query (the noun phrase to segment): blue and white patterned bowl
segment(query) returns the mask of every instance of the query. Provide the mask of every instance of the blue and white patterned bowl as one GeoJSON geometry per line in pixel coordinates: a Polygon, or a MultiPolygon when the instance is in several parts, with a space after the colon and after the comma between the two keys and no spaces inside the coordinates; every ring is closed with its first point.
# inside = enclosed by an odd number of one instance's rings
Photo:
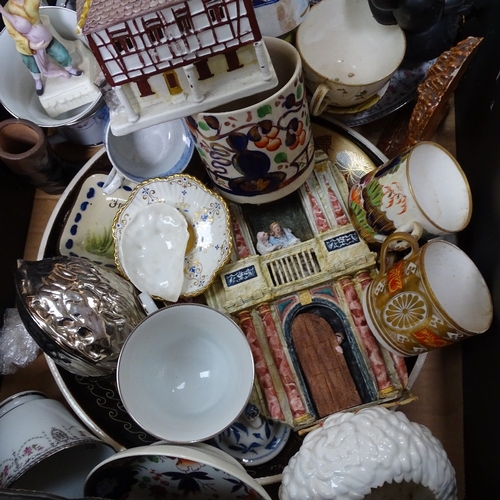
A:
{"type": "Polygon", "coordinates": [[[110,160],[114,168],[127,179],[138,183],[151,178],[164,177],[183,172],[188,165],[194,152],[194,141],[183,119],[177,119],[142,129],[123,136],[114,136],[109,123],[106,128],[104,142],[110,160]]]}

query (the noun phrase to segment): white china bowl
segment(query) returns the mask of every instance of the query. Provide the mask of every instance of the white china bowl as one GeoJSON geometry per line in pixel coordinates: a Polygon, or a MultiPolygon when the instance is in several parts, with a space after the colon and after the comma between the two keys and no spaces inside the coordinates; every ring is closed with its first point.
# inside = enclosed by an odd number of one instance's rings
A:
{"type": "Polygon", "coordinates": [[[158,310],[150,315],[133,330],[122,347],[117,365],[117,385],[120,396],[126,410],[135,421],[150,434],[166,441],[180,443],[203,441],[220,433],[238,417],[245,407],[253,387],[254,373],[253,359],[249,345],[239,326],[228,316],[205,305],[193,303],[179,303],[158,310]]]}
{"type": "MultiPolygon", "coordinates": [[[[191,297],[203,293],[212,283],[218,272],[229,259],[232,247],[229,210],[224,200],[193,177],[185,174],[177,174],[164,178],[150,179],[138,185],[116,214],[113,225],[113,234],[115,245],[115,264],[121,274],[129,279],[123,265],[124,260],[123,256],[129,243],[124,236],[126,226],[143,208],[153,203],[166,203],[173,206],[186,218],[191,235],[184,259],[184,278],[181,291],[181,297],[191,297]]],[[[154,231],[151,227],[151,239],[143,241],[144,246],[155,244],[154,231]]],[[[164,266],[172,265],[166,257],[164,266]]]]}
{"type": "Polygon", "coordinates": [[[190,162],[194,149],[194,143],[191,135],[183,119],[177,119],[142,129],[124,136],[116,136],[112,133],[110,124],[106,127],[105,136],[105,146],[111,163],[121,174],[131,181],[140,182],[151,178],[162,177],[182,172],[190,162]]]}
{"type": "Polygon", "coordinates": [[[91,497],[103,497],[113,500],[124,498],[134,499],[145,498],[149,489],[154,491],[163,498],[207,499],[216,497],[227,500],[236,499],[271,500],[270,496],[260,484],[254,479],[231,457],[222,451],[203,443],[180,446],[160,443],[147,446],[142,446],[119,452],[93,469],[87,477],[85,488],[85,495],[91,497]]]}
{"type": "Polygon", "coordinates": [[[404,413],[379,406],[361,409],[357,412],[339,412],[328,417],[320,427],[307,434],[299,450],[284,469],[279,494],[280,500],[301,500],[319,498],[334,500],[361,499],[421,499],[450,500],[458,498],[455,471],[440,441],[432,435],[428,428],[418,423],[409,421],[404,413]]]}
{"type": "MultiPolygon", "coordinates": [[[[84,105],[53,118],[45,111],[35,91],[34,81],[16,49],[15,44],[5,28],[0,34],[0,90],[0,100],[4,107],[15,117],[31,121],[41,127],[56,127],[74,124],[95,112],[103,104],[103,98],[99,92],[94,102],[84,105]]],[[[58,34],[66,40],[80,40],[86,45],[85,38],[76,34],[77,15],[75,11],[63,7],[47,6],[42,6],[39,13],[45,15],[50,19],[51,24],[58,34]]],[[[92,61],[96,66],[98,62],[92,61]]]]}

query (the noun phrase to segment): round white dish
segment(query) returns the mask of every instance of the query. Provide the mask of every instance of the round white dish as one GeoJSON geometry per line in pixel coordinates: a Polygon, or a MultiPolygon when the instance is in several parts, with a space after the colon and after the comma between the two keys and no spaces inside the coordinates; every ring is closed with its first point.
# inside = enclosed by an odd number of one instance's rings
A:
{"type": "MultiPolygon", "coordinates": [[[[191,175],[176,174],[165,178],[150,179],[139,184],[116,214],[113,225],[113,235],[115,243],[115,264],[121,274],[128,278],[123,266],[122,241],[125,227],[142,208],[153,203],[167,203],[175,207],[186,219],[194,241],[189,240],[184,262],[184,280],[181,291],[181,297],[191,297],[201,294],[212,284],[218,272],[229,259],[232,247],[229,210],[224,200],[191,175]]],[[[165,266],[170,265],[166,259],[165,266]]]]}
{"type": "MultiPolygon", "coordinates": [[[[0,83],[0,100],[3,105],[14,117],[29,120],[41,127],[54,127],[67,126],[79,123],[90,115],[103,104],[103,98],[97,88],[94,101],[60,114],[56,117],[51,117],[45,110],[36,94],[34,81],[24,64],[13,40],[5,28],[0,34],[0,83]]],[[[85,37],[76,34],[75,28],[77,21],[76,11],[62,7],[52,6],[40,6],[40,14],[48,17],[53,28],[63,39],[72,42],[77,41],[87,46],[85,37]]],[[[86,63],[91,73],[95,74],[99,71],[97,61],[93,58],[86,63]]]]}

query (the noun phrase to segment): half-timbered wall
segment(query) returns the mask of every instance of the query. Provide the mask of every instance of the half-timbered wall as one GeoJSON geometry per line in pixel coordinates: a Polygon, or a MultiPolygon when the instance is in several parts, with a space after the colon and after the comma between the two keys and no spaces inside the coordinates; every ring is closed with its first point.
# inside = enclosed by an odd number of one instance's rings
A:
{"type": "Polygon", "coordinates": [[[250,0],[190,0],[165,9],[149,13],[137,18],[120,23],[89,35],[89,42],[97,59],[101,59],[100,63],[106,78],[111,85],[121,85],[202,60],[206,60],[214,55],[231,52],[242,46],[260,39],[260,34],[250,0]]]}

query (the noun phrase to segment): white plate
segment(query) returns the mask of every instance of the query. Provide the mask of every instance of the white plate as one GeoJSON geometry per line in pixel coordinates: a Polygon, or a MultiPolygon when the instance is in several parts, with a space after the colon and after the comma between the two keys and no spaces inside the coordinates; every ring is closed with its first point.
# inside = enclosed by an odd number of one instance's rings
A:
{"type": "Polygon", "coordinates": [[[106,195],[102,190],[107,174],[93,174],[86,179],[82,185],[77,198],[66,220],[59,242],[59,250],[61,255],[82,257],[86,257],[96,264],[106,266],[114,269],[114,243],[112,235],[113,220],[120,206],[127,200],[137,183],[130,181],[125,181],[122,186],[111,195],[106,195]]]}
{"type": "MultiPolygon", "coordinates": [[[[175,207],[186,218],[191,235],[184,261],[184,281],[181,292],[181,297],[189,297],[201,294],[211,285],[218,272],[229,259],[232,247],[232,239],[230,229],[230,218],[228,208],[224,200],[192,176],[180,174],[162,178],[156,178],[145,181],[138,185],[116,215],[113,224],[113,234],[115,245],[115,264],[121,274],[128,278],[121,264],[123,260],[121,247],[124,227],[142,208],[152,203],[167,203],[175,207]]],[[[170,265],[166,260],[165,265],[170,265]]]]}

